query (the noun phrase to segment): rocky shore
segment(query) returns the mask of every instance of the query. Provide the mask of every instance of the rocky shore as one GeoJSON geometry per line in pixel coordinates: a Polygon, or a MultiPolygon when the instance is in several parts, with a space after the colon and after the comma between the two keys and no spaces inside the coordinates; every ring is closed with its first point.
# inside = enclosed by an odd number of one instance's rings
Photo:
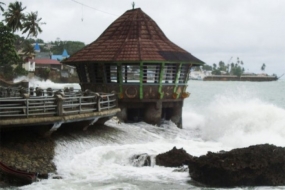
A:
{"type": "MultiPolygon", "coordinates": [[[[82,138],[100,138],[105,139],[109,138],[111,134],[121,132],[111,127],[106,127],[105,125],[97,123],[93,126],[90,126],[87,131],[83,131],[83,126],[87,126],[87,123],[81,122],[75,123],[67,125],[64,125],[49,137],[44,137],[47,128],[42,126],[26,127],[21,129],[19,128],[7,130],[0,130],[0,161],[6,165],[20,170],[39,173],[44,178],[51,173],[56,174],[57,170],[55,164],[53,163],[54,153],[55,155],[54,149],[56,145],[56,141],[63,140],[67,142],[76,140],[82,138]]],[[[20,182],[2,173],[0,169],[0,187],[15,186],[19,186],[24,185],[20,182]]],[[[56,176],[55,178],[60,179],[60,176],[56,176]]]]}
{"type": "MultiPolygon", "coordinates": [[[[26,128],[24,129],[0,130],[0,161],[4,164],[20,170],[39,173],[40,174],[45,174],[52,173],[56,172],[56,168],[52,161],[54,154],[54,149],[55,143],[52,138],[45,138],[34,128],[26,128]]],[[[0,186],[13,185],[20,185],[18,181],[6,176],[0,170],[0,186]]]]}
{"type": "Polygon", "coordinates": [[[221,151],[217,153],[209,152],[205,155],[198,157],[194,157],[187,153],[183,148],[179,149],[175,147],[169,151],[155,156],[151,156],[145,153],[140,155],[135,155],[131,160],[134,166],[139,167],[156,165],[168,167],[180,167],[172,171],[186,172],[187,170],[192,180],[208,187],[242,187],[249,186],[247,187],[258,186],[285,186],[285,148],[267,144],[261,144],[242,148],[234,149],[230,151],[221,151]],[[155,163],[151,163],[152,160],[155,160],[155,163]],[[184,167],[188,165],[188,169],[184,167]]]}

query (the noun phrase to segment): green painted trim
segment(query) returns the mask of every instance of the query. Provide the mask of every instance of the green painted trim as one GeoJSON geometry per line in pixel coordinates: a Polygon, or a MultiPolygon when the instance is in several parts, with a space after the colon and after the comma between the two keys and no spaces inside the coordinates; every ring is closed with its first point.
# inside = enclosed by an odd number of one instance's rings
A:
{"type": "Polygon", "coordinates": [[[162,92],[162,80],[164,75],[165,63],[164,61],[161,65],[161,68],[159,80],[159,90],[158,90],[160,95],[160,99],[162,99],[164,95],[164,92],[162,92]]]}
{"type": "Polygon", "coordinates": [[[176,92],[178,84],[178,81],[181,71],[182,64],[180,63],[177,71],[175,81],[175,85],[174,92],[176,92]]]}
{"type": "MultiPolygon", "coordinates": [[[[188,84],[190,74],[191,70],[191,67],[194,65],[191,64],[188,70],[185,81],[186,83],[187,84],[188,84]]],[[[188,86],[188,85],[185,85],[183,92],[186,92],[186,90],[188,86]]]]}
{"type": "Polygon", "coordinates": [[[139,93],[140,99],[143,99],[143,62],[140,62],[140,95],[139,93]]]}
{"type": "Polygon", "coordinates": [[[120,94],[118,95],[122,95],[123,93],[122,80],[123,82],[122,73],[122,68],[121,63],[117,63],[117,71],[119,74],[119,79],[118,77],[119,82],[119,86],[120,94]]]}

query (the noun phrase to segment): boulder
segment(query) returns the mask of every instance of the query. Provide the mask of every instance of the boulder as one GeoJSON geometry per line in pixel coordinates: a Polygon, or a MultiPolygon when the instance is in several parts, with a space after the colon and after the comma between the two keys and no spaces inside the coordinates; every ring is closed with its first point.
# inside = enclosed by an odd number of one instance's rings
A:
{"type": "Polygon", "coordinates": [[[267,144],[256,145],[245,148],[240,148],[225,152],[225,151],[217,153],[208,152],[207,155],[196,157],[188,161],[189,171],[190,177],[194,180],[209,186],[216,187],[252,186],[276,186],[285,185],[285,148],[267,144]]]}
{"type": "Polygon", "coordinates": [[[152,161],[151,156],[145,153],[141,154],[137,154],[131,157],[131,159],[130,159],[133,166],[139,167],[146,166],[150,166],[152,165],[152,161]]]}
{"type": "Polygon", "coordinates": [[[156,161],[156,165],[168,167],[180,167],[188,163],[187,162],[187,161],[192,159],[192,156],[186,152],[183,148],[179,149],[178,150],[175,146],[173,149],[167,152],[157,155],[155,159],[156,161]]]}

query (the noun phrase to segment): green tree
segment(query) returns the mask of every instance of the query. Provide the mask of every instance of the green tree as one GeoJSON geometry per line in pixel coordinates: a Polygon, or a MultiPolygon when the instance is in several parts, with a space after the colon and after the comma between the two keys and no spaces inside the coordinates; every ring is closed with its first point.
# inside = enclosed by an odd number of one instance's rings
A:
{"type": "Polygon", "coordinates": [[[213,67],[212,74],[215,75],[221,75],[221,72],[215,63],[214,62],[213,67]]]}
{"type": "Polygon", "coordinates": [[[205,64],[202,66],[202,69],[208,71],[212,71],[213,67],[212,69],[212,66],[205,64]]]}
{"type": "Polygon", "coordinates": [[[1,40],[0,47],[0,66],[7,65],[11,65],[19,62],[19,58],[16,52],[14,44],[15,38],[9,27],[5,26],[2,21],[1,23],[0,21],[0,42],[1,40]]]}
{"type": "Polygon", "coordinates": [[[221,75],[221,71],[218,69],[214,70],[212,72],[213,75],[221,75]]]}
{"type": "Polygon", "coordinates": [[[4,12],[3,4],[4,5],[6,4],[2,2],[0,2],[0,3],[0,11],[4,12]]]}
{"type": "Polygon", "coordinates": [[[24,43],[23,52],[26,56],[31,57],[33,54],[34,56],[35,51],[34,53],[34,47],[27,41],[24,43]]]}
{"type": "Polygon", "coordinates": [[[220,61],[219,64],[219,70],[222,71],[226,71],[226,66],[224,62],[222,61],[220,61]]]}
{"type": "Polygon", "coordinates": [[[54,45],[51,49],[51,52],[54,54],[62,54],[63,50],[66,49],[69,54],[70,55],[71,55],[84,47],[86,45],[82,42],[76,41],[55,41],[57,42],[52,42],[53,46],[54,45]]]}
{"type": "Polygon", "coordinates": [[[237,61],[234,65],[234,63],[231,64],[231,74],[235,75],[239,77],[244,73],[244,68],[240,66],[244,64],[243,61],[242,61],[238,58],[237,57],[237,61]]]}
{"type": "Polygon", "coordinates": [[[22,23],[24,19],[25,16],[23,12],[26,8],[27,7],[22,7],[22,3],[17,1],[13,3],[9,3],[8,10],[5,11],[3,15],[4,17],[4,21],[8,24],[6,25],[12,29],[12,32],[23,29],[22,28],[22,23]]]}
{"type": "Polygon", "coordinates": [[[17,76],[26,76],[28,74],[28,70],[27,72],[21,65],[18,65],[14,70],[14,76],[12,77],[17,76]]]}
{"type": "Polygon", "coordinates": [[[49,68],[38,68],[35,73],[35,75],[45,80],[45,81],[49,78],[50,70],[49,68]]]}
{"type": "Polygon", "coordinates": [[[216,70],[217,68],[217,66],[214,62],[213,66],[213,70],[216,70]]]}
{"type": "Polygon", "coordinates": [[[31,34],[31,36],[36,37],[37,37],[38,34],[42,32],[42,28],[41,30],[40,25],[44,24],[46,23],[41,22],[42,18],[38,18],[38,12],[30,12],[32,13],[28,13],[24,18],[23,29],[22,34],[24,34],[28,32],[27,39],[31,34]]]}
{"type": "Polygon", "coordinates": [[[15,40],[14,44],[15,46],[16,51],[20,50],[21,49],[22,49],[23,44],[25,40],[25,38],[21,36],[17,35],[14,34],[15,40]]]}
{"type": "Polygon", "coordinates": [[[36,39],[36,42],[40,43],[44,43],[44,40],[40,39],[36,39]]]}
{"type": "Polygon", "coordinates": [[[239,77],[242,75],[244,70],[241,66],[237,65],[233,68],[233,74],[239,77]]]}
{"type": "Polygon", "coordinates": [[[264,71],[266,67],[265,63],[263,63],[261,67],[261,70],[264,71]]]}
{"type": "Polygon", "coordinates": [[[5,25],[4,24],[3,22],[0,22],[0,66],[2,74],[6,79],[12,79],[13,75],[13,70],[12,65],[14,64],[18,64],[20,59],[16,52],[14,44],[15,38],[15,37],[11,31],[11,29],[5,25]]]}

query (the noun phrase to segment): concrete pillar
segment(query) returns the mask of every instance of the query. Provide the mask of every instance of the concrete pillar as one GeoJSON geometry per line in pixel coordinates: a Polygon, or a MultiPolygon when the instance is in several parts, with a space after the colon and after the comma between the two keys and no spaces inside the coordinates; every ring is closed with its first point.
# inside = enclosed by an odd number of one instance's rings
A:
{"type": "Polygon", "coordinates": [[[63,122],[55,122],[50,130],[46,132],[44,136],[47,137],[51,136],[51,134],[59,128],[61,127],[59,126],[61,126],[63,122]]]}
{"type": "Polygon", "coordinates": [[[172,115],[170,119],[171,121],[177,125],[177,127],[182,129],[182,105],[178,104],[173,107],[172,115]]]}
{"type": "Polygon", "coordinates": [[[125,107],[121,106],[120,107],[121,111],[116,114],[116,115],[120,122],[126,122],[127,120],[127,109],[125,107]]]}
{"type": "Polygon", "coordinates": [[[144,115],[144,121],[147,123],[155,125],[160,125],[162,112],[162,106],[161,102],[158,101],[157,103],[149,103],[146,107],[144,115]]]}
{"type": "Polygon", "coordinates": [[[55,96],[54,96],[56,99],[55,103],[57,106],[57,115],[59,116],[63,115],[64,110],[63,109],[63,97],[61,95],[55,94],[55,96]]]}

